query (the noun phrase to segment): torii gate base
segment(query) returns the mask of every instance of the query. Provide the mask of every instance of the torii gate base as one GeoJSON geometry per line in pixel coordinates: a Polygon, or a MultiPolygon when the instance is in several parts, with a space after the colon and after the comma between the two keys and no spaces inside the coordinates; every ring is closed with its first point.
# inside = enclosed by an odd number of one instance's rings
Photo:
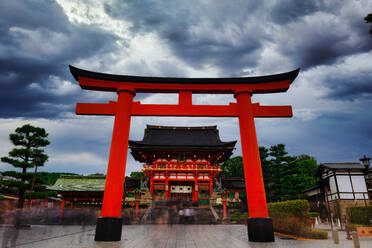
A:
{"type": "Polygon", "coordinates": [[[292,111],[291,106],[261,106],[257,103],[251,104],[252,94],[283,92],[287,91],[292,81],[297,77],[299,70],[281,74],[260,77],[232,78],[162,78],[115,75],[92,72],[83,70],[70,66],[71,73],[83,89],[118,92],[118,100],[107,104],[77,103],[76,113],[83,115],[114,115],[115,119],[112,138],[101,216],[97,221],[95,241],[119,241],[121,237],[122,227],[121,210],[123,198],[124,178],[131,116],[173,116],[238,117],[241,137],[244,170],[249,216],[247,223],[249,240],[257,242],[274,242],[274,236],[272,220],[268,215],[265,192],[254,121],[254,117],[292,117],[292,111]],[[179,104],[173,105],[149,104],[142,104],[138,102],[133,102],[133,97],[137,92],[156,93],[179,93],[179,104]],[[192,93],[233,94],[238,102],[227,105],[192,105],[192,93]]]}
{"type": "Polygon", "coordinates": [[[271,218],[248,218],[247,221],[248,235],[249,241],[256,242],[274,242],[275,240],[274,234],[273,223],[271,218]]]}
{"type": "Polygon", "coordinates": [[[97,220],[95,237],[95,241],[120,241],[121,239],[122,227],[122,218],[121,218],[100,217],[97,220]]]}

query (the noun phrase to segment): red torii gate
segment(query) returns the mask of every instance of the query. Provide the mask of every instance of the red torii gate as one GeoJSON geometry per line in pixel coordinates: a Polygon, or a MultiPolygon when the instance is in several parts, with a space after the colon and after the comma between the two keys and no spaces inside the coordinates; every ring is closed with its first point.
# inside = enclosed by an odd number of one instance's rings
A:
{"type": "Polygon", "coordinates": [[[158,77],[146,77],[106,74],[83,70],[70,65],[70,72],[79,83],[82,89],[91,90],[117,92],[119,99],[106,104],[92,103],[77,103],[76,114],[81,115],[114,115],[115,117],[102,209],[101,216],[97,221],[95,241],[117,241],[121,239],[121,231],[122,225],[121,212],[130,123],[131,116],[161,116],[238,117],[239,121],[247,198],[249,211],[248,228],[249,241],[270,242],[274,241],[274,236],[272,222],[268,215],[265,192],[255,128],[254,117],[270,118],[275,117],[292,117],[292,106],[262,106],[258,103],[251,103],[252,94],[286,92],[299,73],[299,69],[290,72],[268,76],[233,78],[180,78],[158,77]],[[237,102],[226,105],[192,105],[192,93],[233,94],[237,102]],[[133,103],[133,98],[136,93],[179,93],[179,104],[142,104],[138,101],[133,103]]]}

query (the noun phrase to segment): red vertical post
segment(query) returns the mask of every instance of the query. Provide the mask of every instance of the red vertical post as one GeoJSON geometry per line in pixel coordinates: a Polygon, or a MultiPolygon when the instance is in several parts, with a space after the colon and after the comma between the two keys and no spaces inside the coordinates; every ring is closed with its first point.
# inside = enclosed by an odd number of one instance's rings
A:
{"type": "Polygon", "coordinates": [[[120,217],[121,213],[124,185],[126,162],[128,145],[129,133],[130,128],[131,110],[132,101],[134,93],[130,91],[118,91],[117,111],[115,117],[111,146],[106,179],[101,216],[104,217],[120,217]]]}
{"type": "Polygon", "coordinates": [[[168,200],[169,198],[169,184],[168,177],[166,177],[165,184],[165,190],[164,194],[165,200],[168,200]]]}
{"type": "Polygon", "coordinates": [[[211,198],[213,193],[213,180],[211,176],[212,175],[209,175],[210,179],[209,180],[209,193],[210,197],[208,198],[211,198]]]}
{"type": "Polygon", "coordinates": [[[65,200],[62,200],[60,207],[59,218],[59,224],[62,224],[63,217],[65,205],[65,200]]]}
{"type": "Polygon", "coordinates": [[[257,141],[254,119],[251,100],[251,92],[237,92],[235,95],[237,102],[241,140],[245,181],[248,207],[249,217],[247,221],[248,232],[249,240],[257,242],[274,242],[274,234],[272,221],[268,215],[264,184],[259,153],[259,149],[257,141]]]}
{"type": "Polygon", "coordinates": [[[194,185],[195,183],[194,188],[194,198],[193,200],[196,204],[198,201],[198,180],[196,179],[195,178],[194,185]]]}
{"type": "Polygon", "coordinates": [[[150,193],[153,199],[154,196],[153,189],[153,179],[151,176],[150,181],[150,193]]]}
{"type": "Polygon", "coordinates": [[[268,213],[263,179],[260,160],[259,151],[256,134],[254,119],[251,102],[251,93],[247,92],[238,92],[236,96],[239,114],[239,121],[241,140],[243,160],[244,170],[244,174],[249,213],[250,218],[261,217],[268,217],[268,213]]]}
{"type": "Polygon", "coordinates": [[[136,218],[138,218],[138,214],[139,204],[139,200],[135,200],[136,205],[136,209],[135,214],[136,218]]]}
{"type": "Polygon", "coordinates": [[[126,90],[118,90],[118,98],[114,124],[108,166],[101,214],[101,218],[98,218],[96,228],[95,241],[117,241],[121,240],[122,224],[121,213],[124,188],[125,173],[129,135],[131,114],[131,109],[134,92],[126,90]]]}
{"type": "Polygon", "coordinates": [[[227,213],[226,204],[227,200],[222,200],[223,202],[223,219],[226,219],[227,217],[227,213]]]}

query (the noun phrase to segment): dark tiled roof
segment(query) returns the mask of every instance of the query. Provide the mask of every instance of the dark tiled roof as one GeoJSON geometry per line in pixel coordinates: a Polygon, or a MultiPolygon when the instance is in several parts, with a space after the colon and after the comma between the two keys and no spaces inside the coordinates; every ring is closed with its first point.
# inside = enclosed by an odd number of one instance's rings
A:
{"type": "Polygon", "coordinates": [[[219,133],[216,126],[198,127],[184,127],[162,126],[157,126],[147,125],[147,127],[145,130],[144,136],[142,141],[129,141],[129,147],[147,147],[151,146],[162,147],[175,147],[173,148],[182,147],[211,147],[215,148],[220,147],[234,147],[237,141],[223,142],[220,140],[219,133]]]}
{"type": "MultiPolygon", "coordinates": [[[[106,177],[104,176],[63,176],[57,180],[54,185],[46,187],[50,190],[53,190],[61,192],[103,192],[105,187],[106,177]]],[[[140,187],[140,178],[136,177],[125,177],[125,185],[127,189],[138,188],[140,187]]]]}
{"type": "Polygon", "coordinates": [[[319,165],[330,169],[365,169],[365,168],[362,164],[354,162],[345,162],[343,163],[322,163],[319,165]]]}
{"type": "Polygon", "coordinates": [[[111,74],[101,73],[80,69],[70,65],[70,70],[72,74],[77,82],[79,76],[96,79],[103,80],[122,82],[130,82],[153,83],[158,83],[181,84],[230,84],[228,83],[238,84],[268,83],[278,81],[290,80],[292,83],[299,73],[299,69],[294,70],[289,72],[279,74],[275,74],[264,76],[247,77],[231,78],[185,78],[163,77],[146,77],[140,76],[118,75],[111,74]]]}
{"type": "Polygon", "coordinates": [[[71,176],[67,177],[62,177],[58,179],[57,180],[53,186],[49,186],[48,188],[49,190],[62,191],[70,191],[91,192],[100,192],[104,191],[105,183],[105,177],[88,177],[78,176],[74,177],[71,176]]]}

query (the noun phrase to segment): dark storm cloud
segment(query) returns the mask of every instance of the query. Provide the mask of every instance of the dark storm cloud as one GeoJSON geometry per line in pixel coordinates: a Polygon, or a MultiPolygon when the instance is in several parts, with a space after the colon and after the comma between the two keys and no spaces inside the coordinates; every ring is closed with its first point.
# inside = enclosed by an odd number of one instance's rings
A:
{"type": "Polygon", "coordinates": [[[1,32],[0,45],[0,95],[2,102],[0,109],[0,117],[57,117],[62,111],[72,110],[72,103],[76,95],[62,95],[50,91],[51,76],[55,76],[62,80],[73,80],[68,70],[68,65],[78,60],[109,51],[114,48],[117,37],[101,30],[93,25],[77,25],[70,23],[59,5],[52,1],[8,1],[3,3],[0,9],[0,28],[1,32]],[[40,90],[35,90],[32,86],[37,86],[40,90]]]}
{"type": "Polygon", "coordinates": [[[308,15],[312,14],[317,11],[324,10],[326,6],[325,7],[324,1],[320,0],[308,0],[304,1],[292,0],[282,0],[280,1],[276,1],[276,4],[272,8],[270,15],[272,19],[275,23],[281,24],[285,24],[289,22],[295,21],[299,18],[308,15]]]}
{"type": "Polygon", "coordinates": [[[372,43],[362,16],[351,1],[339,1],[325,2],[321,0],[303,1],[288,0],[280,1],[231,1],[225,2],[219,1],[203,2],[185,1],[131,1],[127,2],[116,0],[105,4],[105,12],[113,18],[124,19],[130,23],[133,34],[154,32],[169,45],[175,55],[195,68],[211,65],[217,67],[224,76],[241,76],[243,69],[251,69],[256,67],[268,42],[276,45],[276,50],[295,67],[300,67],[305,70],[314,66],[334,64],[340,59],[348,55],[370,51],[372,47],[372,43]]]}
{"type": "Polygon", "coordinates": [[[359,2],[343,1],[333,1],[325,3],[322,1],[287,1],[279,1],[277,5],[273,10],[274,15],[273,20],[281,25],[278,33],[273,33],[274,39],[282,55],[290,58],[293,64],[305,69],[320,65],[331,65],[337,62],[346,56],[371,51],[372,47],[371,39],[367,31],[367,25],[363,21],[363,16],[358,9],[359,2]]]}
{"type": "Polygon", "coordinates": [[[344,73],[328,75],[324,80],[325,84],[331,91],[327,97],[334,99],[341,100],[372,100],[372,71],[365,71],[363,72],[356,72],[349,74],[344,73]]]}
{"type": "Polygon", "coordinates": [[[368,104],[364,104],[363,108],[354,109],[354,111],[339,113],[329,113],[307,124],[305,128],[310,131],[313,137],[308,143],[313,145],[313,149],[317,149],[321,162],[338,161],[356,161],[364,154],[371,154],[372,140],[372,126],[369,124],[372,117],[372,113],[370,110],[370,103],[368,104]]]}
{"type": "Polygon", "coordinates": [[[131,30],[134,34],[152,32],[157,33],[170,47],[174,54],[194,68],[199,68],[205,66],[217,66],[227,76],[236,75],[240,75],[244,67],[252,67],[256,66],[263,46],[263,42],[267,37],[266,32],[257,25],[256,26],[254,13],[259,5],[253,2],[239,1],[234,1],[226,3],[221,2],[217,3],[213,2],[205,3],[190,1],[185,2],[177,1],[114,1],[110,4],[105,4],[105,10],[107,14],[114,18],[127,20],[132,24],[131,30]]]}

